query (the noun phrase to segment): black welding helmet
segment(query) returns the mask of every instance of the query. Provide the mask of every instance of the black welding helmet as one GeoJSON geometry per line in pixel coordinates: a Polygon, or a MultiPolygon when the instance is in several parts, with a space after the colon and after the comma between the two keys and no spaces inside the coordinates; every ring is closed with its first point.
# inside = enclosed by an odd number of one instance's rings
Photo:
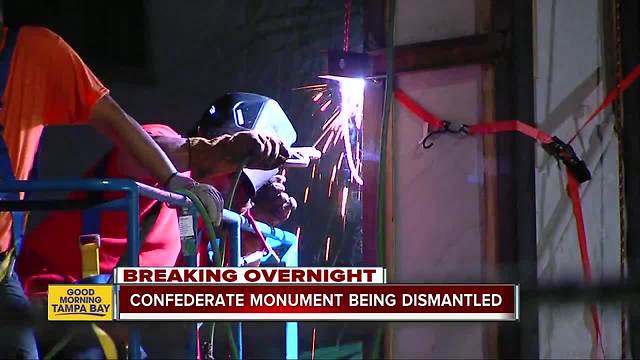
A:
{"type": "MultiPolygon", "coordinates": [[[[226,134],[232,134],[239,131],[248,130],[254,130],[266,135],[277,137],[287,146],[291,147],[296,140],[297,134],[290,121],[278,102],[268,97],[251,93],[238,93],[227,94],[217,99],[209,106],[205,110],[198,124],[198,131],[200,135],[210,138],[226,134]]],[[[254,193],[273,176],[277,174],[277,169],[267,171],[250,169],[245,169],[244,174],[251,183],[254,193]]]]}

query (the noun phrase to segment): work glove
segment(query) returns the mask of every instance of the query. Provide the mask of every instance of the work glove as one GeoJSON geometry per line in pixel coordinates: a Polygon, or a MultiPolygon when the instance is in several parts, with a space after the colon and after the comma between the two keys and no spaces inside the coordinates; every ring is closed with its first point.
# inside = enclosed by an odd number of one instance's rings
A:
{"type": "Polygon", "coordinates": [[[239,171],[243,161],[248,161],[245,168],[261,170],[271,170],[283,165],[289,157],[289,152],[285,144],[275,137],[260,134],[255,131],[243,131],[230,135],[225,135],[212,139],[196,138],[189,138],[190,160],[189,166],[195,178],[222,175],[239,171]]]}
{"type": "Polygon", "coordinates": [[[273,226],[278,226],[288,219],[293,211],[297,208],[297,201],[286,193],[285,183],[287,179],[282,175],[276,175],[269,180],[269,182],[258,189],[253,200],[254,205],[251,209],[252,214],[256,220],[269,224],[273,226]]]}
{"type": "Polygon", "coordinates": [[[166,186],[167,190],[174,192],[178,190],[187,190],[194,193],[203,204],[215,227],[218,226],[222,223],[222,214],[224,206],[224,200],[222,194],[216,189],[210,185],[199,183],[189,177],[179,174],[174,174],[169,180],[166,186]]]}

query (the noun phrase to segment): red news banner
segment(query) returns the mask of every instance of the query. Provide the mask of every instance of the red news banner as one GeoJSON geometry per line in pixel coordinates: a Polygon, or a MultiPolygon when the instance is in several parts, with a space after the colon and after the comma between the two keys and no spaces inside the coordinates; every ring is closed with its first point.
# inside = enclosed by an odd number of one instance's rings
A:
{"type": "Polygon", "coordinates": [[[120,320],[271,320],[276,320],[425,321],[509,321],[519,320],[518,285],[487,284],[386,284],[386,271],[382,268],[117,268],[115,274],[117,294],[116,318],[120,320]]]}

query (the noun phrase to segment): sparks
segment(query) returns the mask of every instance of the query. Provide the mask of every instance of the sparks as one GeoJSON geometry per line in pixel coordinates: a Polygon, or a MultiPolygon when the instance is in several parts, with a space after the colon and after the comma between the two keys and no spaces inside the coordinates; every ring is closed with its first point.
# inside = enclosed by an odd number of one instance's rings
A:
{"type": "Polygon", "coordinates": [[[336,170],[336,166],[334,165],[332,169],[332,172],[331,177],[329,183],[329,188],[328,192],[329,196],[331,195],[332,185],[335,180],[336,170]]]}
{"type": "Polygon", "coordinates": [[[338,166],[337,164],[338,169],[342,169],[342,164],[343,156],[342,153],[338,161],[338,166]]]}
{"type": "MultiPolygon", "coordinates": [[[[335,147],[341,139],[344,147],[343,151],[351,173],[350,178],[362,186],[363,181],[359,174],[359,171],[361,159],[359,154],[361,147],[359,143],[359,132],[362,127],[364,92],[364,87],[365,83],[363,79],[340,78],[338,81],[341,97],[341,101],[327,121],[322,126],[323,131],[314,145],[315,147],[323,141],[325,141],[322,152],[324,155],[329,149],[329,144],[335,147]],[[351,141],[350,131],[353,129],[357,133],[356,140],[356,153],[354,157],[351,141]]],[[[321,106],[320,110],[325,112],[331,103],[330,99],[321,106]]]]}
{"type": "Polygon", "coordinates": [[[311,359],[312,360],[316,359],[315,358],[316,337],[316,328],[313,328],[312,339],[311,359]]]}
{"type": "Polygon", "coordinates": [[[311,178],[313,179],[315,178],[316,170],[316,165],[315,163],[312,167],[312,173],[311,178]]]}
{"type": "Polygon", "coordinates": [[[348,188],[346,187],[343,188],[342,197],[341,215],[344,219],[345,218],[346,210],[346,206],[348,198],[348,188]]]}
{"type": "Polygon", "coordinates": [[[300,239],[301,228],[299,225],[296,230],[296,238],[298,239],[298,243],[300,239]]]}
{"type": "Polygon", "coordinates": [[[313,100],[314,102],[318,102],[323,95],[323,92],[319,92],[314,96],[313,100]]]}
{"type": "Polygon", "coordinates": [[[320,109],[323,112],[327,109],[332,102],[332,100],[329,100],[323,104],[320,109]]]}
{"type": "Polygon", "coordinates": [[[304,199],[304,203],[307,203],[308,198],[309,194],[309,187],[307,187],[305,188],[304,199]]]}
{"type": "Polygon", "coordinates": [[[329,257],[330,245],[331,241],[331,237],[327,237],[326,244],[325,257],[325,261],[327,261],[328,263],[329,257]]]}
{"type": "Polygon", "coordinates": [[[322,150],[323,155],[327,151],[330,144],[333,136],[334,136],[334,133],[330,133],[329,136],[329,137],[324,146],[322,150]]]}

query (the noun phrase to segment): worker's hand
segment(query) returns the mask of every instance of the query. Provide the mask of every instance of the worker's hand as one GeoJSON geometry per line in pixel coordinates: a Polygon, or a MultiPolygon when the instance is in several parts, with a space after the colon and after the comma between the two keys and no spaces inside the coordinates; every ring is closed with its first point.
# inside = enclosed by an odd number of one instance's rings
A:
{"type": "Polygon", "coordinates": [[[269,170],[277,168],[283,165],[289,157],[289,151],[281,140],[274,137],[263,135],[255,131],[241,131],[232,136],[229,147],[230,156],[239,162],[248,159],[246,167],[250,169],[269,170]]]}
{"type": "Polygon", "coordinates": [[[248,161],[246,167],[251,169],[266,170],[274,169],[284,164],[289,157],[289,152],[285,145],[277,138],[260,134],[255,131],[242,131],[231,135],[224,135],[213,139],[195,138],[189,138],[190,154],[190,161],[189,166],[192,171],[193,176],[199,179],[210,176],[223,175],[238,171],[243,161],[248,161]]]}
{"type": "Polygon", "coordinates": [[[266,184],[261,187],[257,192],[253,200],[254,204],[251,210],[253,215],[256,220],[269,224],[273,226],[278,226],[288,219],[293,211],[297,208],[297,201],[288,195],[285,188],[286,178],[281,175],[276,175],[266,184]]]}
{"type": "Polygon", "coordinates": [[[193,192],[203,204],[215,227],[218,226],[222,223],[222,214],[224,206],[224,200],[222,194],[216,189],[210,185],[198,183],[189,177],[178,174],[172,177],[166,186],[168,191],[175,191],[183,189],[193,192]]]}

